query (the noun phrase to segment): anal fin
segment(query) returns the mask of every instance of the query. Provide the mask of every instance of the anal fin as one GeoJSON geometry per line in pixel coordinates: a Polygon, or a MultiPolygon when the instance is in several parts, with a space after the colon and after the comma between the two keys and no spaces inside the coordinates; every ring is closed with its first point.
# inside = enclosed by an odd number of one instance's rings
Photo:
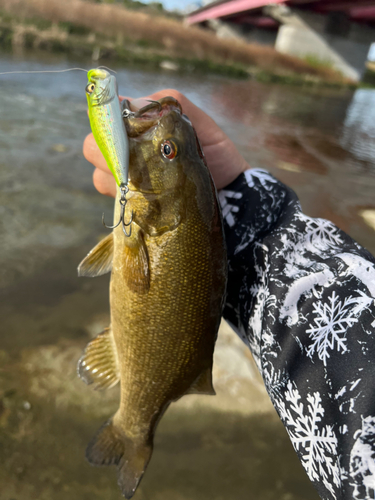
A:
{"type": "Polygon", "coordinates": [[[79,359],[77,369],[79,377],[88,385],[93,384],[95,389],[104,390],[116,385],[120,378],[118,366],[116,347],[114,341],[111,328],[107,328],[91,341],[88,344],[81,358],[79,359]]]}
{"type": "Polygon", "coordinates": [[[191,386],[186,392],[185,394],[194,394],[213,395],[217,395],[213,387],[212,380],[212,368],[207,368],[201,373],[191,386]]]}
{"type": "Polygon", "coordinates": [[[113,233],[111,233],[100,241],[87,255],[78,266],[78,276],[95,277],[108,273],[112,270],[113,252],[114,245],[113,240],[113,233]]]}

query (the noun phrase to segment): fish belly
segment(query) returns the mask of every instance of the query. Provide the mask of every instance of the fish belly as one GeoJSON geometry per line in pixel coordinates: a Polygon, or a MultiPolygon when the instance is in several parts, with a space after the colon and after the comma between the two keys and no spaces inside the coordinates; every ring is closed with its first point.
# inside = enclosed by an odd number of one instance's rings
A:
{"type": "MultiPolygon", "coordinates": [[[[111,283],[111,314],[112,328],[118,353],[121,387],[121,401],[119,410],[115,417],[115,422],[129,438],[152,436],[155,424],[169,403],[184,395],[205,370],[211,371],[214,346],[220,317],[222,292],[215,297],[218,270],[212,250],[212,243],[205,227],[200,227],[199,220],[193,219],[174,230],[157,237],[145,238],[148,251],[150,275],[150,287],[146,294],[131,291],[122,277],[125,270],[121,262],[121,251],[115,252],[111,283]]],[[[124,235],[120,231],[114,236],[124,240],[124,235]]]]}

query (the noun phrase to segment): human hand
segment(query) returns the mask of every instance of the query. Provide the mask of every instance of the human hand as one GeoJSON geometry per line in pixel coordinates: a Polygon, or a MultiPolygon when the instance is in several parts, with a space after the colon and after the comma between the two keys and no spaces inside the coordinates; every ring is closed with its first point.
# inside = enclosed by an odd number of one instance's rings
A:
{"type": "MultiPolygon", "coordinates": [[[[250,167],[240,154],[232,141],[208,115],[179,92],[175,90],[168,89],[157,92],[145,98],[133,100],[131,102],[131,109],[135,111],[148,104],[146,99],[153,100],[157,100],[167,96],[171,96],[175,98],[180,102],[183,111],[189,118],[195,129],[201,144],[210,171],[217,189],[221,189],[230,183],[241,173],[250,167]]],[[[116,187],[114,178],[107,166],[106,162],[95,141],[93,134],[89,134],[86,138],[83,145],[83,153],[86,159],[96,167],[93,176],[94,185],[99,192],[103,194],[115,197],[116,191],[116,187]]]]}

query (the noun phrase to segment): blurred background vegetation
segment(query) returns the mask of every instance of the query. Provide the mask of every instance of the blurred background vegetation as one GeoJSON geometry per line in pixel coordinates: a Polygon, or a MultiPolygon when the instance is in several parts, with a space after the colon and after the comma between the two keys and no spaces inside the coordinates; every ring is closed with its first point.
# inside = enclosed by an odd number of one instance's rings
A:
{"type": "Polygon", "coordinates": [[[164,65],[190,71],[195,70],[239,77],[251,77],[263,81],[284,81],[288,83],[321,84],[335,86],[354,86],[354,82],[344,77],[327,64],[319,64],[317,60],[301,59],[277,52],[273,47],[251,44],[238,40],[218,38],[213,32],[184,24],[182,15],[166,11],[160,3],[144,4],[138,1],[127,0],[123,2],[90,2],[79,0],[0,0],[0,44],[10,49],[36,49],[69,54],[79,57],[91,57],[93,61],[103,60],[142,64],[152,67],[164,65]]]}

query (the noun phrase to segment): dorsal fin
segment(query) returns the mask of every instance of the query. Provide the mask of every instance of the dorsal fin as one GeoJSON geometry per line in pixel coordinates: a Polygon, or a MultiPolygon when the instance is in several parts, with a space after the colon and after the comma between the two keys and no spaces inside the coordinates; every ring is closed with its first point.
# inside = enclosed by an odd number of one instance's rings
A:
{"type": "Polygon", "coordinates": [[[112,270],[113,252],[114,243],[113,242],[113,233],[111,233],[99,242],[87,255],[78,266],[78,276],[93,277],[100,276],[109,272],[112,270]]]}

